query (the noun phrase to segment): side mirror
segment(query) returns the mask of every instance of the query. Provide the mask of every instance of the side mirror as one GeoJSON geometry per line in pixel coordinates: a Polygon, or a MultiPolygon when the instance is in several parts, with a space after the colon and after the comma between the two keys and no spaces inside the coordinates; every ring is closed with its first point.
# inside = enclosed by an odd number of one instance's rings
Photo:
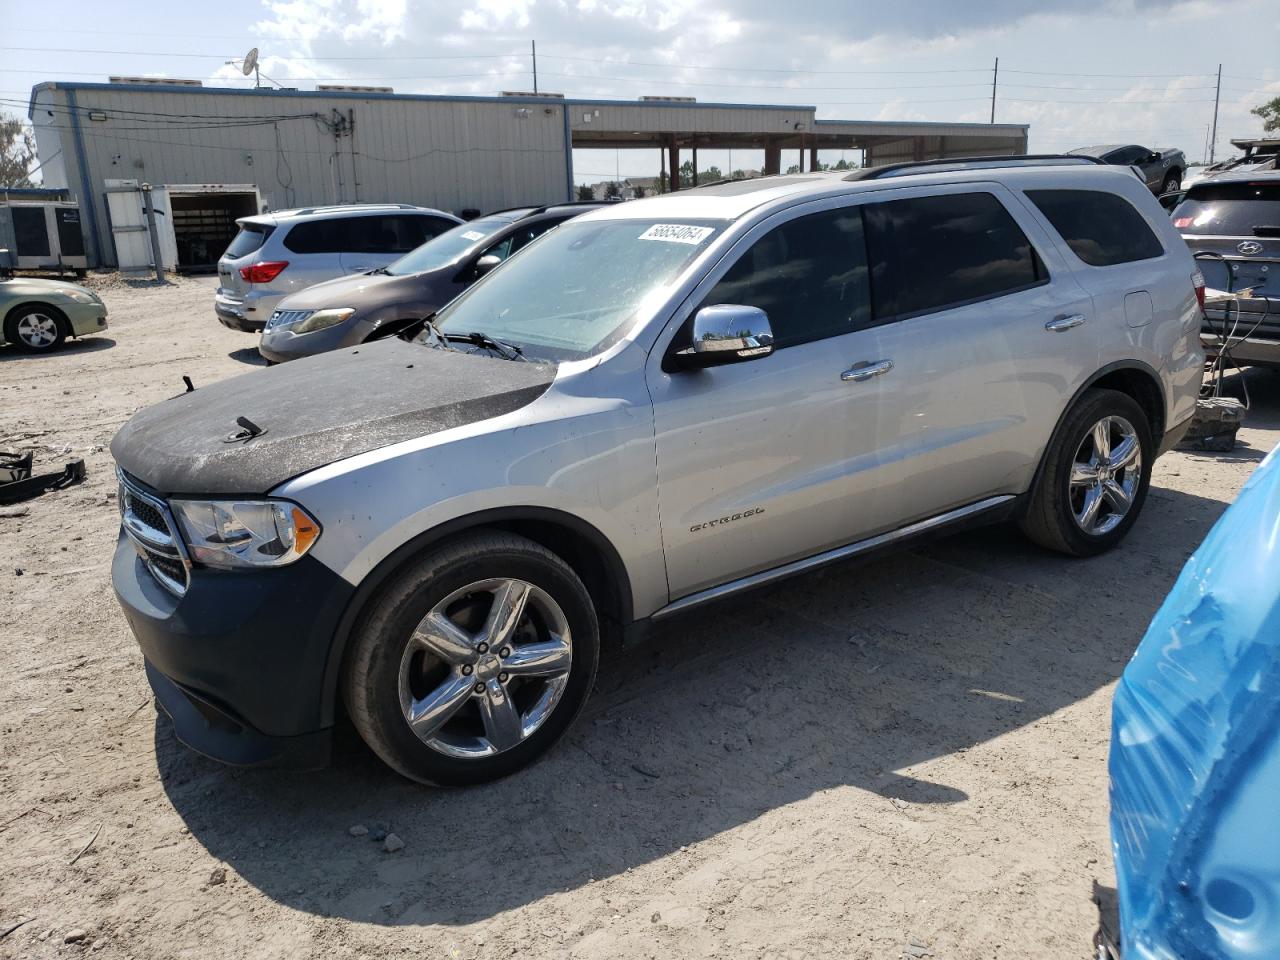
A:
{"type": "Polygon", "coordinates": [[[474,269],[475,275],[479,277],[483,276],[495,268],[502,262],[502,258],[492,254],[481,257],[477,260],[474,269]]]}
{"type": "Polygon", "coordinates": [[[1163,158],[1161,154],[1153,151],[1154,152],[1149,153],[1144,162],[1149,163],[1154,163],[1159,161],[1163,158]]]}
{"type": "Polygon", "coordinates": [[[774,339],[769,321],[765,312],[757,307],[733,304],[719,304],[701,308],[693,318],[692,343],[674,353],[677,366],[686,369],[697,369],[763,358],[771,354],[774,348],[774,339]]]}

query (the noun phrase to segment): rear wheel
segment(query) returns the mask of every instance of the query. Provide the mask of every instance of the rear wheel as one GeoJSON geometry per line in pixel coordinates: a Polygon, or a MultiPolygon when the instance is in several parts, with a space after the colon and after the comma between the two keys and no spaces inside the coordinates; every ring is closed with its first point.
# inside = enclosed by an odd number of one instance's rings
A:
{"type": "Polygon", "coordinates": [[[40,304],[31,304],[14,309],[6,319],[4,327],[4,339],[22,352],[33,353],[47,353],[58,349],[66,339],[66,329],[65,319],[56,309],[40,304]]]}
{"type": "Polygon", "coordinates": [[[1154,452],[1149,423],[1143,409],[1129,396],[1110,389],[1089,390],[1068,414],[1050,447],[1021,526],[1029,538],[1045,547],[1075,556],[1091,556],[1113,548],[1130,530],[1145,502],[1154,452]]]}
{"type": "Polygon", "coordinates": [[[377,596],[358,625],[343,677],[344,698],[355,726],[371,749],[399,773],[421,782],[448,785],[476,784],[511,774],[541,756],[565,732],[583,706],[593,683],[599,654],[599,630],[589,594],[573,570],[555,554],[524,538],[495,531],[471,535],[424,556],[399,574],[377,596]]]}

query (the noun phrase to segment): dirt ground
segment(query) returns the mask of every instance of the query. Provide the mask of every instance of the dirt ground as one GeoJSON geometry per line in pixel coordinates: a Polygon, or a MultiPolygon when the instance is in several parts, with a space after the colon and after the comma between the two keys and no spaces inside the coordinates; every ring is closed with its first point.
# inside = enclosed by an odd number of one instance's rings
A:
{"type": "Polygon", "coordinates": [[[1086,958],[1094,925],[1091,884],[1113,884],[1106,825],[1109,710],[1114,682],[1182,564],[1264,454],[1280,439],[1280,374],[1250,372],[1255,407],[1232,455],[1173,454],[1159,461],[1145,514],[1121,550],[1085,563],[1044,554],[1004,527],[964,535],[864,566],[830,569],[679,623],[604,671],[586,716],[548,759],[516,777],[485,788],[438,792],[401,781],[342,729],[333,765],[322,772],[232,771],[176,744],[168,721],[155,715],[138,651],[112,596],[108,571],[118,520],[108,440],[134,410],[182,391],[183,373],[198,385],[252,370],[255,340],[214,322],[211,282],[188,280],[160,288],[102,280],[111,329],[46,358],[26,358],[0,348],[0,449],[31,445],[50,468],[84,456],[87,483],[31,502],[29,514],[0,521],[0,957],[481,958],[1086,958]],[[348,832],[355,825],[393,830],[406,844],[398,853],[348,832]]]}

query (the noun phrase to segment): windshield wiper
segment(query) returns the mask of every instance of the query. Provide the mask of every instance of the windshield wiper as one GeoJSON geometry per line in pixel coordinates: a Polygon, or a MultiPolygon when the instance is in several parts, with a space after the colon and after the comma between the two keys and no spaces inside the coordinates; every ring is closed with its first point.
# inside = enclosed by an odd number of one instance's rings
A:
{"type": "Polygon", "coordinates": [[[512,343],[494,338],[482,332],[475,331],[467,334],[455,334],[447,333],[443,335],[447,340],[470,343],[473,345],[490,351],[505,359],[516,361],[528,362],[519,346],[512,343]]]}
{"type": "Polygon", "coordinates": [[[366,272],[366,275],[390,275],[388,269],[384,266],[375,268],[366,272]]]}

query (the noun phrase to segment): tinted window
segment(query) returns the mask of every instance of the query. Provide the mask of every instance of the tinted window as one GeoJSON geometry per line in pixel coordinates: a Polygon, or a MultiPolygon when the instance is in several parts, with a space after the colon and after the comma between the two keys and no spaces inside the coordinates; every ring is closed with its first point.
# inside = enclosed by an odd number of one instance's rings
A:
{"type": "Polygon", "coordinates": [[[872,283],[877,319],[900,318],[965,304],[1020,290],[1045,282],[1047,275],[1028,239],[1001,203],[989,192],[912,198],[865,206],[868,245],[873,266],[872,283]]]}
{"type": "Polygon", "coordinates": [[[1128,146],[1114,151],[1105,158],[1110,164],[1130,165],[1140,163],[1146,158],[1148,151],[1142,147],[1134,146],[1128,146]]]}
{"type": "Polygon", "coordinates": [[[1195,185],[1188,191],[1184,201],[1172,213],[1174,227],[1186,234],[1241,236],[1280,236],[1280,181],[1269,183],[1208,183],[1195,185]]]}
{"type": "Polygon", "coordinates": [[[334,253],[350,250],[350,238],[356,231],[359,218],[338,218],[299,223],[292,227],[283,242],[285,247],[293,252],[303,254],[334,253]]]}
{"type": "Polygon", "coordinates": [[[244,224],[240,229],[227,248],[224,255],[231,258],[239,258],[254,252],[259,249],[274,230],[272,226],[253,224],[244,224]]]}
{"type": "Polygon", "coordinates": [[[496,256],[500,259],[505,259],[525,246],[536,238],[569,218],[543,220],[530,225],[523,225],[483,252],[483,256],[496,256]]]}
{"type": "Polygon", "coordinates": [[[768,315],[778,348],[846,333],[866,325],[871,317],[866,248],[860,209],[855,207],[809,215],[784,223],[758,239],[737,261],[713,289],[702,305],[729,303],[759,307],[768,315]]]}
{"type": "Polygon", "coordinates": [[[453,226],[450,222],[435,218],[407,215],[364,216],[351,222],[354,228],[353,234],[347,237],[345,251],[361,253],[407,253],[453,226]]]}
{"type": "Polygon", "coordinates": [[[1099,191],[1079,190],[1030,190],[1027,195],[1046,217],[1076,255],[1085,263],[1095,266],[1105,266],[1158,257],[1165,253],[1159,241],[1139,212],[1125,199],[1114,194],[1099,191]]]}

